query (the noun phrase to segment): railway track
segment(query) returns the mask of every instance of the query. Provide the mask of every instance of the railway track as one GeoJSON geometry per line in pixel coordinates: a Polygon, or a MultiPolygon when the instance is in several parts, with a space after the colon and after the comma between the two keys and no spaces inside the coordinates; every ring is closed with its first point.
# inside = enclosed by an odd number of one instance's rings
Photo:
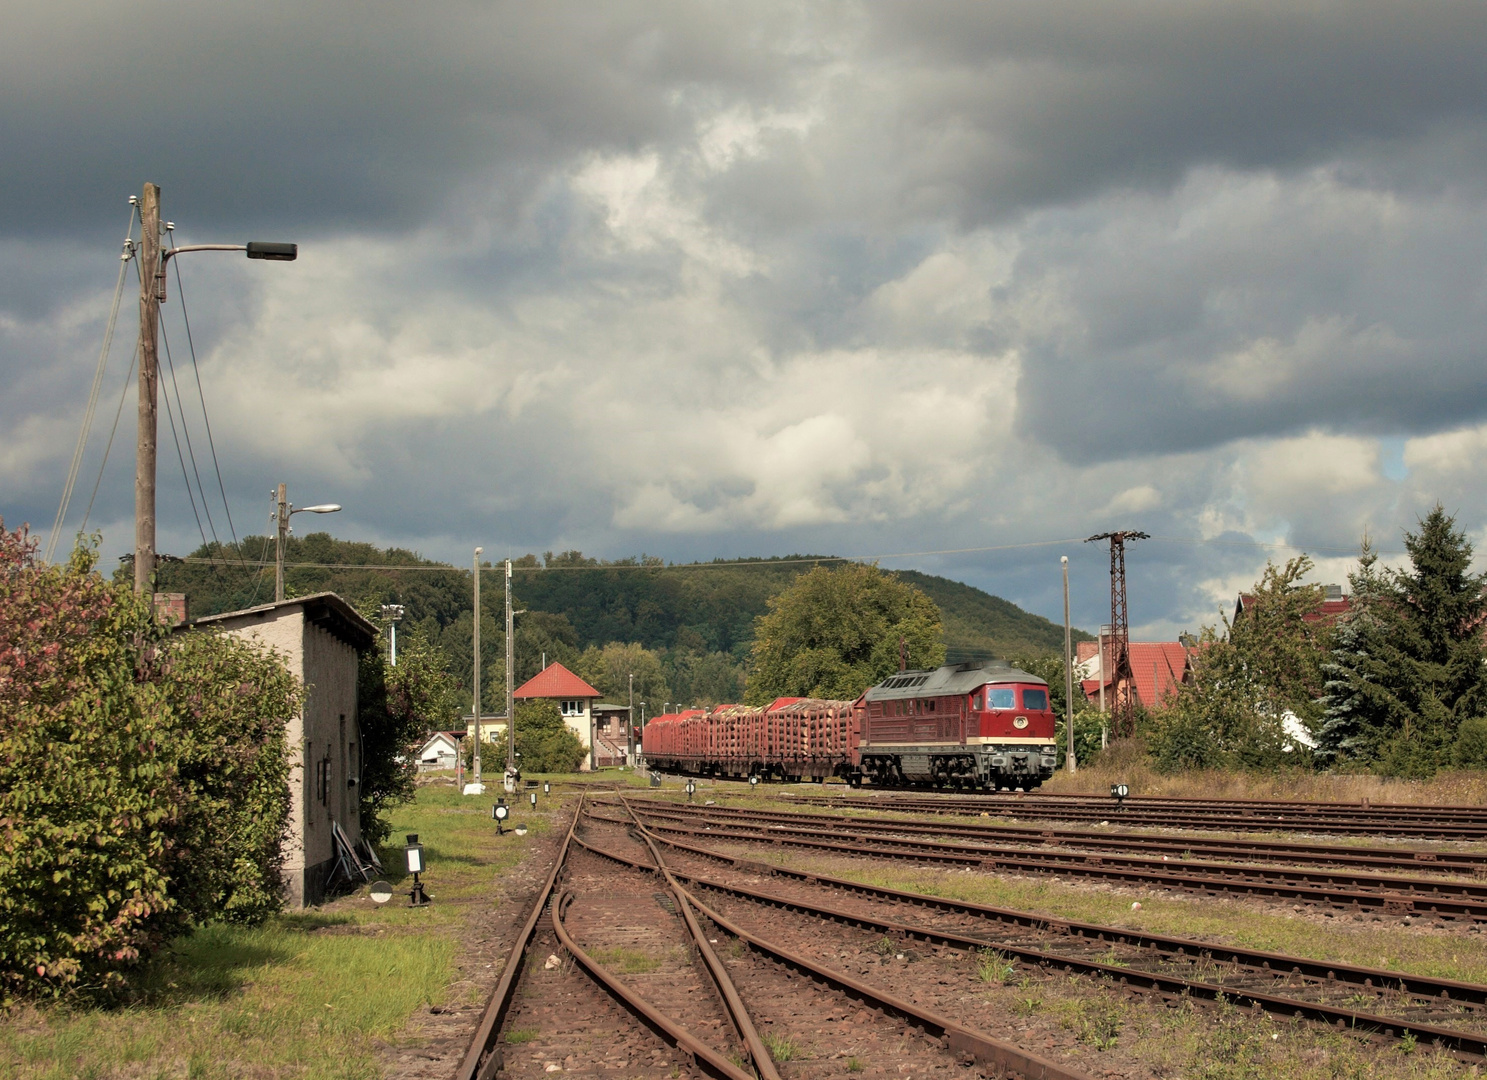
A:
{"type": "MultiPolygon", "coordinates": [[[[1016,964],[1036,972],[1061,972],[1094,976],[1123,989],[1165,997],[1225,1002],[1286,1017],[1299,1017],[1379,1039],[1415,1039],[1476,1064],[1487,1054],[1487,987],[1085,923],[867,885],[828,875],[763,864],[664,835],[642,823],[634,827],[651,842],[676,852],[683,861],[672,861],[671,876],[692,886],[693,893],[726,898],[732,906],[768,910],[880,933],[902,942],[912,941],[969,952],[993,949],[1016,964]],[[697,869],[722,863],[723,873],[697,869]]],[[[624,829],[625,820],[615,818],[607,827],[624,829]]]]}
{"type": "Polygon", "coordinates": [[[495,1076],[541,1075],[595,1064],[591,1061],[543,1062],[551,1047],[592,1041],[596,1026],[603,1029],[604,1045],[589,1054],[610,1051],[600,1067],[626,1069],[625,1075],[679,1076],[705,1074],[717,1080],[781,1080],[771,1047],[789,1047],[789,1038],[771,1044],[756,1019],[763,1008],[776,1029],[832,1022],[845,999],[868,1010],[869,1022],[893,1024],[894,1062],[925,1060],[942,1069],[944,1054],[995,1075],[1037,1080],[1091,1080],[1085,1074],[1019,1048],[876,986],[830,969],[791,947],[735,925],[702,901],[668,870],[659,846],[647,837],[644,857],[617,855],[587,843],[577,832],[586,814],[582,795],[551,870],[521,930],[456,1076],[461,1080],[490,1080],[495,1076]],[[593,944],[607,935],[639,936],[662,948],[672,968],[647,974],[617,972],[605,950],[593,944]],[[704,920],[747,945],[745,955],[724,962],[703,927],[704,920]],[[612,1029],[615,1018],[604,1012],[605,1001],[629,1018],[629,1031],[612,1029]],[[553,954],[539,966],[532,949],[552,943],[570,959],[553,954]],[[734,981],[741,972],[750,977],[742,992],[734,981]],[[525,1021],[545,1022],[545,1027],[520,1028],[525,1021]],[[700,994],[703,983],[711,983],[713,995],[700,994]],[[541,1052],[512,1051],[517,1046],[538,1048],[541,1052]]]}
{"type": "Polygon", "coordinates": [[[668,834],[807,848],[831,854],[898,859],[994,871],[1079,877],[1152,888],[1183,890],[1202,894],[1273,898],[1369,913],[1487,922],[1487,883],[1360,873],[1351,869],[1320,870],[1151,855],[1116,855],[1082,852],[1062,844],[1039,848],[1013,848],[988,844],[931,841],[919,835],[901,836],[898,823],[851,821],[845,833],[841,822],[810,815],[786,815],[717,808],[689,809],[648,801],[633,806],[653,830],[668,834]]]}
{"type": "Polygon", "coordinates": [[[780,794],[782,801],[817,806],[926,814],[987,814],[1024,820],[1116,823],[1121,825],[1235,832],[1297,831],[1316,834],[1395,837],[1430,840],[1487,840],[1487,808],[1276,802],[1229,800],[1185,800],[1130,797],[1122,804],[1108,797],[1029,794],[1015,795],[950,795],[931,798],[883,792],[856,796],[780,794]]]}
{"type": "MultiPolygon", "coordinates": [[[[1290,864],[1388,870],[1410,873],[1428,872],[1487,877],[1487,853],[1439,848],[1426,849],[1332,845],[1298,841],[1254,840],[1066,829],[985,822],[939,820],[926,822],[842,813],[763,810],[738,805],[705,807],[710,815],[785,824],[830,822],[912,836],[969,838],[985,843],[1058,847],[1063,844],[1081,849],[1186,858],[1208,856],[1236,861],[1265,861],[1290,864]]],[[[670,804],[679,812],[694,804],[670,804]]],[[[658,802],[647,804],[658,808],[669,804],[658,802]]]]}

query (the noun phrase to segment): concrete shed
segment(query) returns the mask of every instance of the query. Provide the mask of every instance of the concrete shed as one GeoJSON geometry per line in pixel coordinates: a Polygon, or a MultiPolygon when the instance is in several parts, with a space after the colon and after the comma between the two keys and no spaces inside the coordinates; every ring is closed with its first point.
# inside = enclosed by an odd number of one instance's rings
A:
{"type": "Polygon", "coordinates": [[[193,620],[192,627],[215,629],[274,648],[306,689],[302,714],[289,718],[287,741],[291,753],[289,834],[284,849],[285,895],[292,907],[316,904],[324,898],[326,880],[335,860],[331,823],[337,823],[354,846],[361,838],[359,809],[362,750],[357,721],[357,656],[375,643],[378,629],[336,594],[327,592],[193,620]]]}

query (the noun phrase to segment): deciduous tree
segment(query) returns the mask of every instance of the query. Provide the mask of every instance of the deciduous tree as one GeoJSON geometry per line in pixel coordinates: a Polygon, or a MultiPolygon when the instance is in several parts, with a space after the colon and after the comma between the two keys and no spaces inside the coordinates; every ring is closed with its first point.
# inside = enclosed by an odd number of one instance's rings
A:
{"type": "Polygon", "coordinates": [[[874,566],[854,563],[834,568],[816,567],[769,601],[769,611],[757,620],[746,699],[749,704],[765,704],[777,696],[793,696],[850,699],[899,668],[900,642],[906,644],[909,667],[926,668],[940,665],[945,657],[939,609],[924,593],[874,566]]]}

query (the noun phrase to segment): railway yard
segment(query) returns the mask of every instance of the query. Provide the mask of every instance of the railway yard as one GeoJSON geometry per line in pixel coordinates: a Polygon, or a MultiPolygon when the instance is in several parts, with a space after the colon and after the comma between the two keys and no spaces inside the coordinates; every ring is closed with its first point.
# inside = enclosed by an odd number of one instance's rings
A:
{"type": "Polygon", "coordinates": [[[752,792],[740,784],[712,783],[693,795],[581,788],[554,813],[556,845],[456,1075],[465,1080],[562,1074],[775,1079],[848,1075],[1073,1077],[1478,1076],[1487,1049],[1487,814],[1479,809],[1217,800],[877,793],[817,794],[799,786],[752,792]],[[1104,915],[1075,919],[1056,910],[1085,896],[1104,915]],[[991,903],[973,898],[990,888],[1032,903],[991,903]],[[1193,933],[1170,932],[1190,912],[1193,933]]]}

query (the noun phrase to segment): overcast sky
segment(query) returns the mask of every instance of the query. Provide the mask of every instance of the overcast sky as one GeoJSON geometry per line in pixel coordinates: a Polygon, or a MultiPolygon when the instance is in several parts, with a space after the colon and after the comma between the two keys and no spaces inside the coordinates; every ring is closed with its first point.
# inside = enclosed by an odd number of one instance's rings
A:
{"type": "MultiPolygon", "coordinates": [[[[1365,529],[1387,550],[1437,500],[1487,545],[1487,64],[1487,5],[1470,2],[1014,2],[827,4],[422,3],[199,5],[54,1],[10,11],[0,50],[0,516],[50,530],[102,340],[132,193],[154,180],[179,243],[296,240],[301,259],[285,265],[205,253],[180,259],[202,386],[237,534],[265,532],[271,486],[285,480],[295,503],[339,501],[347,510],[309,525],[453,560],[573,548],[610,558],[644,551],[677,560],[804,551],[864,555],[960,551],[883,560],[964,580],[1059,619],[1059,555],[1070,555],[1077,625],[1108,620],[1107,557],[1092,544],[1042,544],[1117,528],[1154,534],[1129,553],[1133,632],[1155,639],[1214,620],[1270,558],[1312,552],[1320,581],[1342,581],[1365,529]]],[[[109,560],[132,547],[133,389],[91,515],[109,560]]],[[[138,312],[131,281],[67,530],[80,524],[129,366],[138,312]]],[[[218,535],[227,538],[174,279],[162,316],[218,535]]],[[[162,409],[160,549],[181,554],[202,543],[162,409]]]]}

